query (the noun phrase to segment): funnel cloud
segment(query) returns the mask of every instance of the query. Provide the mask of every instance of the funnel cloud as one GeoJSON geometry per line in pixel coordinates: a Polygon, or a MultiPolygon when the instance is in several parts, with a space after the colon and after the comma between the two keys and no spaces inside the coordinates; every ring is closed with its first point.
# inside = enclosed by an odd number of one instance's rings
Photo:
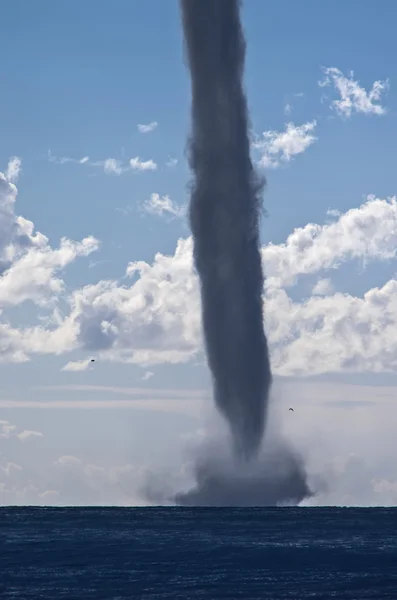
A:
{"type": "Polygon", "coordinates": [[[187,61],[190,72],[192,97],[189,160],[193,175],[189,215],[194,244],[194,263],[200,279],[203,330],[208,364],[212,375],[214,398],[217,409],[227,422],[231,434],[233,452],[222,455],[211,447],[195,462],[195,487],[175,495],[175,502],[181,505],[232,506],[268,506],[283,503],[298,503],[310,494],[303,465],[299,457],[285,445],[266,449],[267,444],[261,445],[267,423],[269,398],[272,380],[267,342],[264,329],[262,295],[264,280],[260,250],[259,226],[264,180],[258,177],[250,158],[249,124],[247,104],[243,86],[245,43],[240,18],[240,3],[236,0],[180,0],[187,61]]]}
{"type": "Polygon", "coordinates": [[[190,143],[190,164],[193,174],[190,207],[190,221],[194,242],[194,259],[201,285],[202,318],[208,363],[212,374],[215,400],[217,406],[228,422],[236,451],[240,457],[250,458],[256,455],[259,449],[265,425],[271,376],[267,344],[263,324],[262,296],[263,282],[259,235],[259,221],[263,181],[256,176],[250,157],[247,106],[242,84],[245,55],[245,44],[239,16],[239,3],[235,0],[181,0],[182,18],[192,90],[192,129],[190,143]]]}

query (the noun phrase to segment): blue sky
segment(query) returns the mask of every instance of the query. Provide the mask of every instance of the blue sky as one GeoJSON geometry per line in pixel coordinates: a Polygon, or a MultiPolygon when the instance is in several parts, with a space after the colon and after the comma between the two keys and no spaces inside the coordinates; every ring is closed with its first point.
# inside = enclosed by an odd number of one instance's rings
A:
{"type": "MultiPolygon", "coordinates": [[[[0,257],[5,266],[0,277],[0,419],[7,423],[0,439],[0,502],[103,501],[103,478],[116,481],[125,466],[141,474],[146,469],[179,471],[186,464],[186,439],[201,438],[211,406],[208,373],[202,356],[197,282],[191,268],[191,247],[185,215],[190,177],[184,154],[189,127],[189,78],[184,64],[178,2],[116,0],[111,10],[105,1],[56,3],[46,0],[31,4],[18,0],[2,7],[2,54],[0,154],[0,257]],[[66,499],[59,469],[66,466],[65,455],[79,475],[66,499]],[[87,464],[102,470],[101,481],[94,480],[87,464]],[[127,266],[140,260],[138,272],[127,266]]],[[[369,422],[378,424],[372,440],[394,435],[381,415],[394,407],[397,355],[397,314],[394,306],[397,230],[397,208],[392,199],[397,189],[395,138],[397,107],[393,25],[397,7],[389,0],[378,7],[366,0],[359,3],[306,2],[249,0],[242,11],[248,46],[245,79],[252,124],[253,158],[268,180],[264,200],[268,216],[262,223],[264,267],[268,276],[265,309],[274,371],[283,391],[275,393],[276,411],[298,398],[304,415],[290,434],[312,468],[342,473],[354,454],[367,471],[367,502],[396,502],[397,484],[385,466],[391,458],[392,442],[373,459],[365,443],[369,422]],[[331,423],[349,422],[343,457],[333,441],[333,429],[326,430],[330,443],[318,461],[312,403],[318,398],[316,408],[331,423]]],[[[340,475],[338,492],[327,499],[333,502],[357,502],[357,494],[340,475]]],[[[104,500],[111,502],[140,501],[128,477],[129,493],[120,498],[113,489],[104,500]]]]}

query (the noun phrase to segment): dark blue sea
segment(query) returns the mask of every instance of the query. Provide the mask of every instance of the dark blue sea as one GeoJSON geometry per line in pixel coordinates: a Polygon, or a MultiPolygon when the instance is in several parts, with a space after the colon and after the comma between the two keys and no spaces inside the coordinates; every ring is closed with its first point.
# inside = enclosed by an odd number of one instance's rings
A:
{"type": "Polygon", "coordinates": [[[397,509],[282,508],[278,509],[107,508],[0,508],[0,600],[67,599],[73,600],[166,599],[290,599],[316,598],[397,600],[397,509]]]}

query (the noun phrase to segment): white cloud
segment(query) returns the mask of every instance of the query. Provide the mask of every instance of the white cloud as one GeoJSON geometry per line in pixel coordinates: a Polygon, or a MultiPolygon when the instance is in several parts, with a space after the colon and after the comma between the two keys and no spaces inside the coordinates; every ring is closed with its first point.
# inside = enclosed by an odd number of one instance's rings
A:
{"type": "Polygon", "coordinates": [[[154,215],[162,217],[166,215],[170,215],[174,217],[183,217],[186,213],[186,207],[182,205],[179,205],[170,199],[169,195],[161,196],[157,193],[153,193],[148,200],[145,201],[142,205],[143,210],[148,213],[154,215]]]}
{"type": "Polygon", "coordinates": [[[130,166],[132,170],[145,171],[152,171],[157,169],[157,164],[152,160],[142,161],[139,156],[138,156],[131,159],[130,160],[130,166]]]}
{"type": "Polygon", "coordinates": [[[154,121],[147,124],[138,124],[137,127],[140,133],[144,133],[143,134],[152,132],[153,131],[158,127],[158,123],[155,121],[154,121]]]}
{"type": "Polygon", "coordinates": [[[8,421],[2,420],[0,423],[0,438],[5,439],[17,438],[21,441],[25,441],[33,437],[43,437],[43,434],[40,432],[32,430],[24,430],[20,432],[17,432],[17,425],[12,424],[8,421]]]}
{"type": "Polygon", "coordinates": [[[44,238],[44,243],[38,247],[32,247],[20,253],[8,267],[0,279],[0,307],[9,306],[15,306],[29,299],[39,305],[43,305],[64,291],[64,281],[56,276],[56,273],[75,260],[78,256],[87,256],[99,248],[99,242],[94,237],[88,237],[79,242],[75,242],[65,238],[61,240],[60,247],[54,250],[48,245],[48,240],[44,238]]]}
{"type": "Polygon", "coordinates": [[[287,115],[291,114],[292,110],[292,107],[290,103],[286,103],[284,107],[284,114],[287,115]]]}
{"type": "MultiPolygon", "coordinates": [[[[0,243],[3,271],[0,281],[0,308],[4,310],[0,324],[0,360],[17,362],[29,359],[34,354],[60,354],[75,350],[98,354],[101,359],[134,363],[145,367],[163,363],[180,363],[195,359],[202,349],[199,285],[193,266],[191,238],[179,240],[174,256],[157,253],[152,264],[141,261],[129,263],[126,272],[129,283],[107,280],[66,293],[60,271],[78,256],[86,256],[99,246],[92,237],[77,243],[62,239],[60,249],[52,249],[44,235],[34,233],[33,224],[14,215],[16,187],[2,175],[0,179],[0,243]],[[49,319],[31,327],[13,328],[6,319],[7,308],[29,299],[50,311],[49,319]],[[52,304],[62,297],[65,308],[62,313],[52,304]]],[[[360,296],[332,291],[332,273],[347,261],[359,261],[363,266],[370,261],[395,261],[397,245],[397,203],[395,198],[381,199],[370,195],[362,205],[343,213],[334,213],[331,220],[322,225],[310,223],[293,231],[284,243],[263,246],[262,255],[266,276],[264,302],[266,325],[272,356],[272,365],[276,374],[310,374],[333,371],[394,371],[397,365],[397,312],[394,301],[397,290],[397,282],[394,278],[360,296]],[[302,277],[316,277],[311,296],[299,299],[289,291],[302,277]]],[[[153,207],[163,212],[173,206],[159,196],[154,196],[153,207]]],[[[86,368],[86,362],[70,362],[64,370],[86,368]]]]}
{"type": "Polygon", "coordinates": [[[17,180],[19,176],[21,169],[21,159],[15,156],[10,159],[7,168],[5,175],[5,178],[11,183],[16,183],[17,180]]]}
{"type": "Polygon", "coordinates": [[[281,164],[290,162],[293,157],[302,153],[310,147],[317,139],[313,133],[316,126],[316,121],[314,120],[298,126],[291,122],[286,124],[286,128],[284,132],[270,131],[263,132],[261,137],[253,142],[253,148],[260,153],[259,165],[263,167],[275,168],[281,164]]]}
{"type": "Polygon", "coordinates": [[[75,344],[90,351],[98,352],[114,359],[148,365],[163,362],[177,363],[186,361],[197,352],[197,339],[200,329],[199,297],[197,283],[192,273],[191,240],[181,240],[174,256],[168,257],[157,253],[153,266],[140,262],[131,263],[127,269],[127,277],[138,278],[130,287],[120,286],[114,281],[103,281],[76,291],[70,299],[71,311],[62,326],[75,334],[75,344]],[[190,310],[186,311],[185,303],[187,296],[192,304],[190,310]],[[130,340],[134,340],[132,348],[130,340]]]}
{"type": "Polygon", "coordinates": [[[87,359],[85,360],[75,361],[71,361],[66,364],[61,370],[63,371],[67,371],[78,372],[85,371],[89,369],[91,365],[91,359],[87,359]]]}
{"type": "Polygon", "coordinates": [[[144,381],[148,381],[150,379],[154,376],[154,373],[150,371],[146,371],[142,377],[143,382],[144,381]]]}
{"type": "Polygon", "coordinates": [[[331,280],[328,278],[321,278],[323,279],[319,279],[313,287],[312,294],[314,295],[325,296],[330,295],[333,291],[333,286],[331,280]]]}
{"type": "Polygon", "coordinates": [[[368,91],[361,87],[359,82],[353,79],[355,73],[351,72],[347,78],[339,69],[333,67],[331,68],[324,68],[324,79],[319,82],[320,87],[325,87],[333,84],[341,99],[333,101],[331,105],[339,115],[349,118],[353,112],[368,114],[381,115],[385,114],[386,110],[380,103],[382,96],[389,88],[389,84],[388,80],[374,82],[371,89],[368,91]]]}
{"type": "Polygon", "coordinates": [[[121,162],[113,158],[109,158],[104,161],[104,172],[107,174],[112,174],[119,175],[123,172],[123,168],[121,162]]]}
{"type": "Polygon", "coordinates": [[[21,441],[25,441],[31,438],[38,437],[43,437],[43,434],[40,432],[32,430],[24,430],[16,435],[21,441]]]}
{"type": "Polygon", "coordinates": [[[2,420],[1,422],[0,420],[0,438],[9,438],[15,435],[15,431],[17,428],[16,426],[12,424],[7,421],[2,420]]]}
{"type": "MultiPolygon", "coordinates": [[[[397,363],[397,339],[393,333],[397,327],[397,311],[394,307],[397,282],[390,280],[383,288],[369,290],[362,298],[325,289],[322,282],[322,296],[315,294],[298,302],[288,295],[288,288],[294,286],[300,277],[320,274],[335,269],[348,260],[394,260],[397,246],[397,205],[395,199],[385,200],[370,197],[364,204],[343,214],[334,222],[321,225],[310,224],[293,232],[284,244],[265,246],[262,251],[265,270],[267,274],[264,303],[267,329],[270,343],[274,372],[281,374],[311,374],[329,371],[362,370],[394,370],[397,363]]],[[[87,351],[99,351],[104,358],[150,365],[166,362],[175,363],[190,360],[202,349],[198,282],[192,266],[192,242],[190,238],[179,242],[174,256],[156,255],[153,265],[139,261],[128,266],[127,275],[135,279],[130,287],[119,287],[116,282],[104,282],[75,291],[71,299],[71,312],[63,325],[76,333],[75,343],[87,351]]]]}
{"type": "MultiPolygon", "coordinates": [[[[49,244],[48,238],[39,232],[35,232],[33,222],[15,214],[15,203],[17,195],[17,187],[0,172],[0,361],[9,360],[16,362],[27,360],[25,347],[34,346],[38,336],[43,335],[38,328],[18,329],[12,328],[1,312],[8,307],[30,301],[42,307],[51,305],[64,291],[64,283],[58,273],[80,256],[87,256],[99,248],[99,243],[94,237],[88,237],[79,242],[63,238],[58,249],[53,249],[49,244]]],[[[15,159],[13,159],[14,167],[7,169],[15,179],[17,169],[15,159]]]]}
{"type": "Polygon", "coordinates": [[[263,248],[263,255],[267,277],[267,285],[289,286],[295,283],[296,276],[315,273],[325,269],[337,269],[342,262],[354,259],[366,261],[375,259],[386,260],[396,257],[397,231],[397,204],[395,196],[389,199],[380,199],[370,195],[365,202],[358,208],[351,209],[340,215],[338,219],[333,222],[323,225],[310,223],[303,227],[295,229],[283,244],[276,245],[270,244],[263,248]]]}

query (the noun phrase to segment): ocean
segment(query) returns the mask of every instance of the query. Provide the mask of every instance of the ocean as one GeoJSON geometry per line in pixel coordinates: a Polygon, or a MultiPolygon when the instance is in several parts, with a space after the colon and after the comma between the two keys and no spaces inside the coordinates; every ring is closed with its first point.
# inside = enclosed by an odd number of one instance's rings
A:
{"type": "Polygon", "coordinates": [[[294,599],[397,599],[397,508],[270,508],[247,509],[197,508],[66,508],[2,507],[0,513],[0,600],[49,600],[194,599],[294,599]]]}

